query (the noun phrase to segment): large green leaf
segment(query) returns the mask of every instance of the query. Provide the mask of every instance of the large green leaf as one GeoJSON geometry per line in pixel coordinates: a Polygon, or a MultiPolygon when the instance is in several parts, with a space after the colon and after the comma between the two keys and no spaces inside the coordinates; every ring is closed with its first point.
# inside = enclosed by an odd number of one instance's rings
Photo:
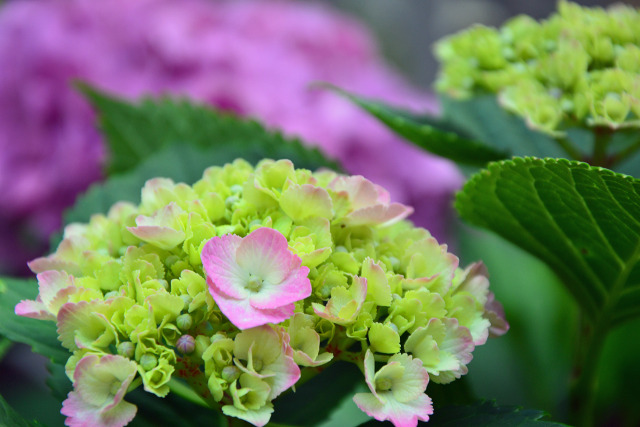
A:
{"type": "Polygon", "coordinates": [[[33,279],[0,278],[0,282],[4,282],[6,288],[4,292],[0,293],[0,333],[13,341],[24,343],[31,346],[34,351],[47,357],[55,362],[64,364],[70,355],[60,344],[57,339],[56,325],[52,322],[22,317],[15,314],[15,305],[22,300],[29,299],[34,300],[38,293],[37,282],[33,279]]]}
{"type": "Polygon", "coordinates": [[[41,426],[43,425],[36,421],[29,421],[25,419],[20,415],[12,409],[2,396],[0,396],[0,426],[13,427],[35,427],[41,426]]]}
{"type": "MultiPolygon", "coordinates": [[[[555,157],[562,157],[566,155],[551,137],[543,133],[530,129],[520,116],[510,113],[500,106],[494,94],[479,94],[471,98],[462,100],[453,99],[445,95],[440,95],[439,99],[442,107],[442,120],[460,132],[463,132],[500,150],[509,150],[513,155],[520,156],[555,157]]],[[[572,129],[569,133],[569,137],[580,145],[583,150],[590,149],[589,135],[584,134],[572,129]]]]}
{"type": "Polygon", "coordinates": [[[640,314],[640,181],[605,169],[592,167],[585,163],[554,159],[517,158],[510,160],[491,164],[487,170],[482,171],[471,178],[457,197],[456,206],[462,217],[473,224],[487,228],[542,259],[561,279],[580,304],[593,319],[601,315],[606,316],[605,321],[615,324],[640,314]]]}
{"type": "Polygon", "coordinates": [[[434,414],[426,425],[430,427],[456,427],[460,426],[479,427],[552,427],[557,427],[564,426],[564,424],[543,420],[547,415],[545,412],[537,410],[526,410],[518,407],[510,406],[503,407],[495,405],[495,402],[485,401],[471,405],[463,406],[446,406],[435,409],[434,414]]]}
{"type": "Polygon", "coordinates": [[[355,388],[365,381],[361,373],[355,365],[343,362],[334,364],[296,390],[295,394],[291,393],[278,397],[274,402],[274,412],[272,418],[273,422],[292,426],[301,426],[318,425],[331,419],[331,423],[343,427],[357,426],[362,420],[368,418],[354,404],[350,405],[357,410],[355,414],[347,408],[342,411],[334,411],[345,399],[351,403],[355,388]],[[312,407],[309,402],[313,402],[312,407]]]}
{"type": "Polygon", "coordinates": [[[118,98],[110,96],[86,85],[79,85],[82,91],[97,110],[101,127],[111,151],[109,170],[113,173],[118,173],[133,169],[142,161],[160,149],[169,145],[179,143],[185,146],[190,145],[202,148],[215,148],[222,151],[232,148],[244,156],[266,158],[289,158],[299,167],[310,168],[327,167],[337,169],[337,163],[328,159],[317,149],[303,146],[299,140],[285,138],[279,132],[269,131],[256,121],[244,119],[184,100],[146,98],[137,104],[132,104],[118,98]]]}
{"type": "Polygon", "coordinates": [[[426,116],[422,117],[400,109],[391,107],[383,103],[353,95],[338,89],[334,90],[346,97],[372,115],[396,133],[427,151],[463,164],[479,166],[483,166],[492,161],[507,158],[510,151],[496,148],[484,142],[465,136],[462,128],[446,121],[426,116]]]}

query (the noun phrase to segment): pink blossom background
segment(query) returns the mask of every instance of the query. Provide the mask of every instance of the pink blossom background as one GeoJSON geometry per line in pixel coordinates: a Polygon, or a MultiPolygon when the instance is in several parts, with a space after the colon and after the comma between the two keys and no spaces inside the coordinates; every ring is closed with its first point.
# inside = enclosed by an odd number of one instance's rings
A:
{"type": "Polygon", "coordinates": [[[429,229],[438,239],[445,239],[451,196],[463,180],[452,163],[427,154],[401,141],[373,119],[330,91],[309,88],[313,81],[329,82],[350,91],[419,111],[436,112],[437,106],[430,96],[409,85],[383,61],[370,34],[359,23],[319,3],[286,1],[144,0],[23,0],[9,2],[0,7],[0,252],[0,273],[24,273],[26,261],[44,251],[49,234],[61,225],[61,214],[90,183],[100,179],[106,154],[89,105],[70,85],[71,79],[81,79],[107,91],[133,99],[145,94],[183,95],[246,116],[252,116],[323,149],[329,155],[340,160],[350,173],[363,175],[388,189],[394,199],[416,207],[412,220],[429,229]]]}

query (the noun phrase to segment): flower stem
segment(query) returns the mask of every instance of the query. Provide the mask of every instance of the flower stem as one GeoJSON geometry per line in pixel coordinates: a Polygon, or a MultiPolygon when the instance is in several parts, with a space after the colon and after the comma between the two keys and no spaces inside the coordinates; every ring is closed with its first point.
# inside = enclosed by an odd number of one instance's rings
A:
{"type": "Polygon", "coordinates": [[[589,162],[593,166],[610,167],[611,159],[607,155],[607,149],[612,136],[614,132],[612,129],[604,127],[594,127],[594,143],[593,154],[589,162]]]}
{"type": "Polygon", "coordinates": [[[13,342],[7,338],[5,337],[0,337],[0,359],[1,361],[11,348],[13,346],[13,342]]]}
{"type": "Polygon", "coordinates": [[[574,367],[574,381],[570,393],[570,406],[573,417],[572,424],[587,427],[593,426],[595,422],[595,400],[597,392],[598,369],[598,364],[609,328],[608,322],[602,318],[594,323],[585,322],[584,315],[582,320],[583,324],[578,343],[578,350],[574,367]]]}
{"type": "Polygon", "coordinates": [[[558,144],[567,154],[571,158],[575,160],[582,160],[584,156],[571,142],[568,138],[564,137],[556,137],[555,140],[558,144]]]}
{"type": "Polygon", "coordinates": [[[631,144],[627,147],[616,154],[612,157],[610,162],[610,166],[613,166],[625,160],[637,152],[640,147],[640,138],[638,140],[631,144]]]}
{"type": "Polygon", "coordinates": [[[171,392],[183,398],[188,401],[204,407],[210,408],[210,405],[198,394],[186,384],[172,377],[168,384],[171,392]]]}

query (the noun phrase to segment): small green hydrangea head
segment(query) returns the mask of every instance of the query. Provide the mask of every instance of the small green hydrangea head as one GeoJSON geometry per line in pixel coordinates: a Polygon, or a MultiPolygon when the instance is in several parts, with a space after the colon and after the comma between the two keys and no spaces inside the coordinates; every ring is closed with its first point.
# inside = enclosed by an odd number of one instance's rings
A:
{"type": "Polygon", "coordinates": [[[637,30],[640,26],[640,13],[636,8],[618,5],[608,9],[583,7],[565,0],[558,2],[558,11],[548,19],[538,22],[527,16],[518,16],[508,21],[499,29],[476,26],[436,42],[434,51],[441,63],[441,70],[435,85],[437,90],[455,98],[466,98],[485,93],[495,93],[504,108],[522,117],[531,128],[555,136],[562,136],[569,127],[640,128],[640,37],[637,30]]]}

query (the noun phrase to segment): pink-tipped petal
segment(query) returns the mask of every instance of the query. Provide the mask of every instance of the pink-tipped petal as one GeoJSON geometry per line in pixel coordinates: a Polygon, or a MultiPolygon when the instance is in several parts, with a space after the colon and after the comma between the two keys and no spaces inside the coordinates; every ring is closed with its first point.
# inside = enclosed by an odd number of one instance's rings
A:
{"type": "Polygon", "coordinates": [[[310,280],[308,278],[309,268],[305,267],[301,267],[288,277],[281,283],[277,285],[272,285],[264,284],[260,292],[254,294],[249,297],[250,302],[253,307],[260,309],[272,309],[304,299],[310,296],[312,291],[310,280]]]}
{"type": "Polygon", "coordinates": [[[43,303],[38,299],[34,300],[23,300],[15,306],[15,314],[20,316],[44,320],[51,320],[55,321],[56,317],[51,313],[47,309],[43,303]]]}
{"type": "Polygon", "coordinates": [[[243,330],[270,323],[276,324],[281,322],[292,316],[295,308],[294,304],[292,304],[274,309],[259,309],[252,307],[248,299],[237,299],[231,298],[218,290],[215,284],[208,280],[209,289],[212,296],[222,312],[236,327],[243,330]]]}
{"type": "Polygon", "coordinates": [[[128,388],[137,372],[136,363],[120,356],[106,355],[100,358],[94,354],[87,354],[77,364],[74,373],[74,389],[63,403],[62,414],[68,416],[64,423],[70,427],[92,426],[99,427],[122,427],[129,423],[135,416],[137,410],[136,406],[123,400],[128,388]]]}
{"type": "Polygon", "coordinates": [[[236,257],[237,263],[243,270],[259,277],[271,283],[279,283],[283,281],[290,270],[292,261],[290,257],[295,256],[289,251],[287,239],[279,232],[271,228],[264,227],[259,228],[243,238],[237,250],[236,257]]]}
{"type": "Polygon", "coordinates": [[[236,235],[225,235],[220,237],[215,237],[208,241],[203,248],[201,255],[203,266],[209,280],[214,282],[218,291],[223,292],[226,296],[237,299],[242,299],[248,297],[249,293],[244,287],[249,278],[249,274],[239,266],[236,260],[236,252],[243,239],[236,235]]]}
{"type": "Polygon", "coordinates": [[[495,295],[491,292],[489,292],[485,306],[485,316],[490,322],[489,335],[492,337],[497,337],[506,333],[510,327],[509,323],[506,321],[504,309],[501,303],[495,299],[495,295]]]}

